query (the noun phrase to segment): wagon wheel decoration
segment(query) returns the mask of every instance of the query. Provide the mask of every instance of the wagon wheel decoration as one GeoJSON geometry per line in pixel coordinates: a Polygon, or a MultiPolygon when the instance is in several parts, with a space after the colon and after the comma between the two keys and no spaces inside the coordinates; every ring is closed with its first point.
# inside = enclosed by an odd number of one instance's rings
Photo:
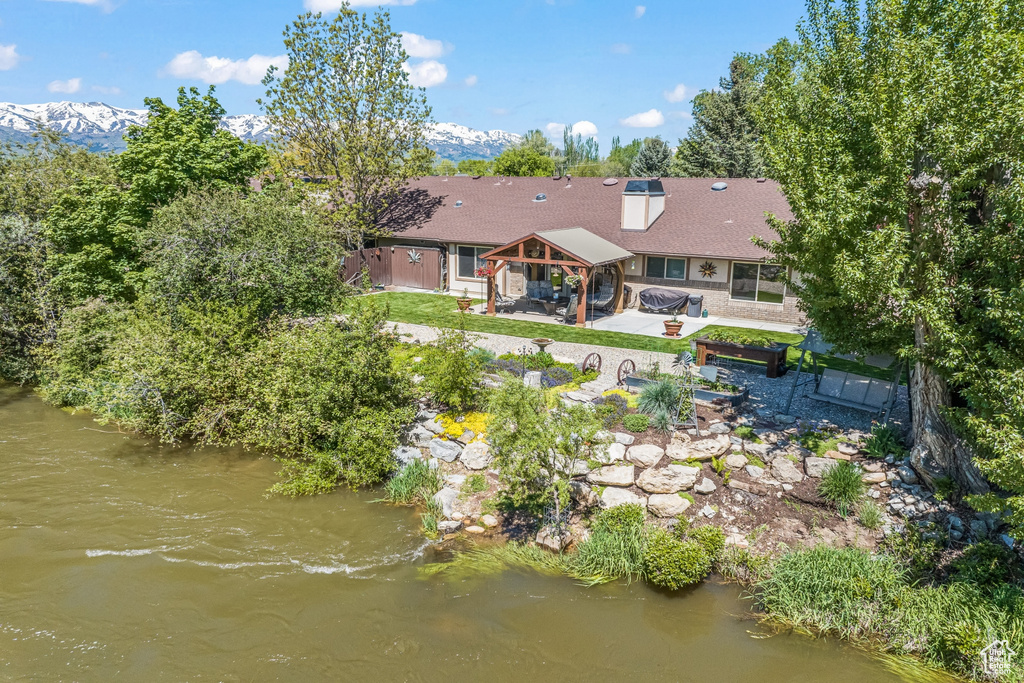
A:
{"type": "Polygon", "coordinates": [[[636,372],[636,365],[633,360],[627,359],[622,362],[619,367],[617,373],[617,380],[619,385],[624,384],[627,377],[636,372]]]}
{"type": "Polygon", "coordinates": [[[600,355],[596,353],[590,353],[585,359],[582,365],[582,371],[585,373],[591,370],[600,371],[602,364],[602,360],[600,355]]]}

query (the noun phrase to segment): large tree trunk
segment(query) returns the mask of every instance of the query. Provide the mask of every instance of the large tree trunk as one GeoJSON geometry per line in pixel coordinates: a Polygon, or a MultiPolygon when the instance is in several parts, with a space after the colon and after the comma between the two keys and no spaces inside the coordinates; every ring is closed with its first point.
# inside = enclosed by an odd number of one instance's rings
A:
{"type": "MultiPolygon", "coordinates": [[[[914,446],[911,457],[915,469],[931,485],[935,473],[929,471],[928,460],[933,459],[946,474],[955,480],[961,493],[987,493],[989,487],[973,461],[973,454],[965,442],[959,438],[942,414],[942,410],[951,405],[951,396],[945,379],[931,366],[918,361],[914,366],[909,381],[909,389],[913,410],[913,436],[914,446]]],[[[927,324],[919,316],[915,323],[915,341],[918,348],[924,346],[928,332],[927,324]]]]}

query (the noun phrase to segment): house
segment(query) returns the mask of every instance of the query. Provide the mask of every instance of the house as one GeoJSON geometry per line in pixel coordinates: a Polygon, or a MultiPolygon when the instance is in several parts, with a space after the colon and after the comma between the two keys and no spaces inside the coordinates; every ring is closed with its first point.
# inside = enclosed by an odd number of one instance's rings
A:
{"type": "MultiPolygon", "coordinates": [[[[786,289],[786,269],[768,262],[769,254],[752,242],[752,237],[777,238],[766,222],[767,213],[788,221],[792,216],[785,198],[776,182],[763,179],[668,178],[653,180],[586,178],[511,178],[454,176],[426,178],[413,182],[383,222],[394,236],[379,241],[380,247],[415,248],[421,258],[425,252],[441,262],[439,282],[432,287],[486,297],[486,279],[475,274],[485,263],[480,256],[534,233],[580,227],[634,255],[617,265],[633,295],[648,287],[675,289],[704,297],[704,307],[716,315],[792,323],[804,321],[795,297],[786,289]]],[[[527,281],[550,280],[559,288],[562,276],[557,265],[512,263],[498,274],[496,285],[505,296],[525,296],[527,281]]],[[[616,278],[616,267],[603,266],[595,277],[616,278]]]]}

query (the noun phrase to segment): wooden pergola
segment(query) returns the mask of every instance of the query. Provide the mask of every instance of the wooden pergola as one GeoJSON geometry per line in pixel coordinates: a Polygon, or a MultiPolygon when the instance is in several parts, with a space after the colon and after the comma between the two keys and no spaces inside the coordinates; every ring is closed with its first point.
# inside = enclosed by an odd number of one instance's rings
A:
{"type": "Polygon", "coordinates": [[[614,313],[621,313],[624,307],[623,294],[625,271],[623,261],[634,255],[582,228],[565,229],[533,233],[482,255],[478,257],[487,261],[489,272],[487,276],[487,315],[495,317],[495,278],[510,262],[559,267],[569,276],[579,276],[581,280],[577,288],[578,306],[583,312],[577,315],[577,327],[584,327],[586,323],[586,302],[588,285],[592,279],[594,268],[614,263],[616,270],[614,301],[614,313]]]}

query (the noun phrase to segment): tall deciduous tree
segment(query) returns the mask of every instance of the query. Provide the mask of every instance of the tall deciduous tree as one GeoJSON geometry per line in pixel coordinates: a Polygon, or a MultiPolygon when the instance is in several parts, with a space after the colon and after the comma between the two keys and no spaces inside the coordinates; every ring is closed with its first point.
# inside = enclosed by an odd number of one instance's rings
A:
{"type": "Polygon", "coordinates": [[[638,138],[624,146],[620,142],[619,136],[617,136],[612,139],[612,146],[606,161],[607,175],[616,177],[629,175],[632,164],[643,145],[643,140],[638,138]]]}
{"type": "Polygon", "coordinates": [[[726,177],[731,178],[758,177],[764,175],[764,167],[757,145],[759,133],[754,114],[760,95],[765,66],[765,57],[738,53],[731,62],[729,76],[720,79],[720,89],[700,92],[693,100],[693,123],[686,137],[679,141],[673,174],[686,177],[726,177]]]}
{"type": "Polygon", "coordinates": [[[532,176],[536,177],[550,175],[554,172],[555,162],[551,157],[543,155],[530,148],[510,147],[505,150],[494,160],[493,169],[495,174],[511,176],[532,176]]]}
{"type": "Polygon", "coordinates": [[[547,138],[542,131],[535,129],[530,129],[523,137],[521,141],[513,146],[522,149],[528,149],[544,156],[554,156],[557,151],[555,147],[547,138]]]}
{"type": "Polygon", "coordinates": [[[667,144],[659,136],[645,139],[630,168],[630,175],[636,177],[657,177],[669,175],[671,162],[671,153],[667,144]]]}
{"type": "Polygon", "coordinates": [[[797,45],[773,48],[761,106],[765,156],[773,176],[780,181],[794,215],[793,222],[772,221],[780,241],[767,245],[778,260],[802,273],[797,289],[811,321],[830,340],[849,350],[894,352],[914,365],[910,381],[916,464],[929,454],[954,478],[962,492],[984,494],[989,481],[1014,494],[1007,499],[988,495],[973,500],[983,508],[1012,510],[1018,531],[1024,531],[1024,407],[1019,388],[1024,376],[1024,260],[1024,3],[999,0],[880,0],[868,3],[810,0],[797,45]]]}
{"type": "Polygon", "coordinates": [[[600,161],[599,146],[597,140],[592,137],[584,138],[581,133],[574,133],[572,125],[567,125],[563,132],[562,164],[566,173],[575,173],[580,174],[581,167],[596,165],[600,161]]]}
{"type": "Polygon", "coordinates": [[[273,67],[265,78],[266,100],[260,100],[273,127],[295,153],[305,172],[323,179],[316,189],[329,191],[339,228],[351,247],[361,247],[365,240],[381,234],[376,222],[411,178],[423,173],[424,131],[431,118],[424,90],[411,87],[405,65],[407,55],[401,45],[401,36],[391,29],[389,13],[379,11],[373,19],[352,10],[346,1],[331,21],[318,14],[301,14],[283,34],[290,63],[280,76],[273,67]]]}

